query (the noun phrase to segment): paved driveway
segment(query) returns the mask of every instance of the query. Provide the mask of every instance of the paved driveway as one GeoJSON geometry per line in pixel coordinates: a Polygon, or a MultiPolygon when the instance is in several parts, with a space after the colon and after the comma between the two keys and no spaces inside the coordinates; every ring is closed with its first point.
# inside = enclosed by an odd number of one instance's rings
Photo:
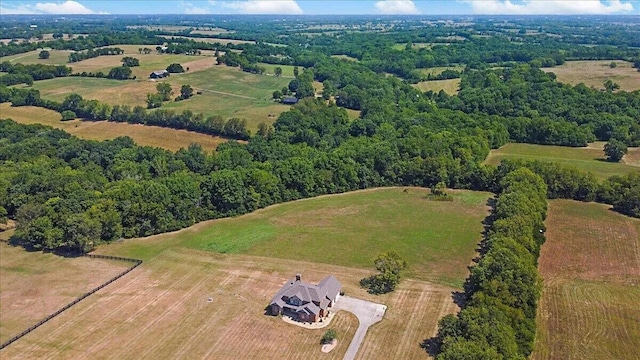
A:
{"type": "Polygon", "coordinates": [[[344,310],[353,313],[359,319],[359,325],[343,359],[344,360],[350,360],[354,359],[369,327],[383,319],[387,306],[347,296],[342,296],[336,301],[334,311],[344,310]]]}

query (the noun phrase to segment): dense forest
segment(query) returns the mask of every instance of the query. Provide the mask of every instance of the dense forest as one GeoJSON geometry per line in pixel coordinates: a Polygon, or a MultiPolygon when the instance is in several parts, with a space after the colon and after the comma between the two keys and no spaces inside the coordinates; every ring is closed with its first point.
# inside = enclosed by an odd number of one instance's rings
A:
{"type": "Polygon", "coordinates": [[[104,242],[182,229],[202,220],[239,215],[280,202],[374,187],[398,185],[430,187],[443,182],[447,187],[491,191],[497,196],[480,259],[464,286],[465,304],[459,315],[443,318],[435,341],[441,359],[457,359],[472,355],[482,358],[527,358],[533,349],[536,307],[540,292],[536,261],[543,241],[547,199],[559,198],[601,202],[626,215],[640,217],[640,171],[598,182],[593,175],[570,166],[540,161],[505,160],[497,167],[482,164],[491,150],[512,142],[580,147],[595,140],[612,141],[625,146],[640,146],[640,92],[613,91],[563,84],[540,67],[555,66],[574,59],[598,59],[630,61],[640,68],[640,29],[637,18],[622,18],[620,24],[598,18],[480,18],[471,23],[449,19],[421,19],[409,17],[342,17],[331,32],[315,26],[330,21],[322,17],[291,17],[277,22],[265,16],[225,18],[225,32],[211,37],[253,41],[241,44],[203,42],[196,28],[221,26],[217,17],[128,18],[72,17],[72,21],[56,22],[48,18],[9,17],[0,37],[22,39],[0,45],[0,57],[44,48],[73,50],[69,62],[120,53],[119,44],[157,45],[156,52],[195,54],[202,50],[219,51],[218,62],[266,77],[261,63],[296,66],[295,75],[281,94],[294,94],[301,102],[279,116],[273,125],[261,123],[257,132],[251,135],[242,119],[156,109],[105,104],[71,93],[61,102],[44,99],[30,85],[39,80],[71,75],[71,69],[63,65],[26,65],[9,61],[0,64],[0,102],[11,102],[13,106],[34,105],[87,119],[134,123],[188,130],[231,138],[210,154],[195,144],[175,152],[139,146],[126,137],[101,142],[78,139],[62,131],[39,125],[20,125],[10,120],[0,120],[0,219],[18,222],[12,242],[30,249],[63,252],[87,252],[104,242]],[[418,90],[411,85],[420,80],[461,78],[458,94],[418,90]],[[422,71],[438,66],[454,66],[461,70],[446,69],[435,75],[422,71]],[[183,23],[182,29],[169,31],[157,25],[183,23]],[[360,110],[359,118],[351,120],[345,109],[360,110]],[[54,33],[54,40],[40,40],[48,32],[54,33]],[[322,84],[322,91],[316,94],[314,81],[322,84]]]}

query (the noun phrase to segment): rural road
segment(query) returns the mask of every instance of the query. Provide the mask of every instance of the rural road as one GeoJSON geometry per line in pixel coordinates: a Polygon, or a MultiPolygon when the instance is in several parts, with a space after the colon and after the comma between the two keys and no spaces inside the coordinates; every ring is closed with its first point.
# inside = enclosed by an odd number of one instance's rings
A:
{"type": "Polygon", "coordinates": [[[343,310],[353,313],[359,319],[359,325],[349,346],[342,360],[354,360],[369,327],[374,324],[382,320],[386,310],[386,306],[384,305],[346,296],[341,296],[335,305],[335,311],[343,310]]]}

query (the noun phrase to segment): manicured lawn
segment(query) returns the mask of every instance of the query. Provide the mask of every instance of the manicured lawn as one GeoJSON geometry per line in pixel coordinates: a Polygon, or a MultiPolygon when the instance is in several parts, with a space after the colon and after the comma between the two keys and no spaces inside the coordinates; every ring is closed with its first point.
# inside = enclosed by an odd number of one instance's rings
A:
{"type": "Polygon", "coordinates": [[[448,285],[460,286],[467,275],[467,265],[474,256],[476,247],[482,236],[482,221],[488,215],[487,201],[492,194],[481,192],[457,191],[453,193],[455,202],[434,202],[423,198],[429,190],[414,188],[384,188],[315,198],[277,205],[243,216],[205,222],[177,233],[160,235],[140,240],[125,241],[117,251],[123,255],[146,259],[150,258],[171,247],[180,246],[224,253],[238,253],[296,260],[302,260],[367,269],[373,269],[373,261],[380,252],[396,251],[409,262],[408,277],[433,281],[448,285]]]}
{"type": "MultiPolygon", "coordinates": [[[[601,180],[614,175],[623,175],[632,172],[640,171],[640,167],[632,161],[628,161],[629,164],[621,163],[613,163],[605,161],[603,149],[604,143],[598,142],[590,145],[584,148],[579,148],[556,146],[510,143],[498,149],[491,151],[485,162],[486,164],[497,165],[504,159],[521,158],[519,159],[550,161],[574,166],[581,170],[593,173],[595,177],[601,180]]],[[[638,148],[630,148],[628,158],[633,159],[640,151],[638,148]]]]}

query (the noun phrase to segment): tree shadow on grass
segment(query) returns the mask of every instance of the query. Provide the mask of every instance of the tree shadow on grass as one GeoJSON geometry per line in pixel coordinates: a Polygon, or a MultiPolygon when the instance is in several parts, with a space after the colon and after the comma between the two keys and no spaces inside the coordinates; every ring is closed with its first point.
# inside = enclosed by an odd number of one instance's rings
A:
{"type": "Polygon", "coordinates": [[[425,352],[429,355],[433,357],[435,357],[440,351],[441,344],[437,336],[435,336],[424,340],[420,343],[420,347],[425,350],[425,352]]]}

